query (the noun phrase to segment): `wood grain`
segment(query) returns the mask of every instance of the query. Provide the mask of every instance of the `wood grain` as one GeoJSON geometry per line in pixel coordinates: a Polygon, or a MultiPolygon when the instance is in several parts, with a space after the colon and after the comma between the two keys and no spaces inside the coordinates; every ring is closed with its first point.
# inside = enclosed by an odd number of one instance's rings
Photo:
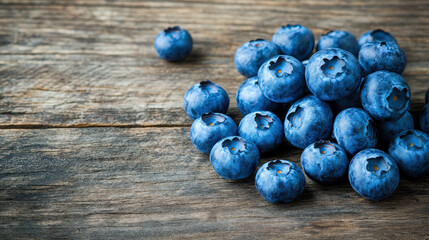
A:
{"type": "MultiPolygon", "coordinates": [[[[355,193],[347,182],[338,185],[324,186],[316,184],[307,178],[307,186],[302,196],[291,204],[279,205],[270,204],[261,198],[254,187],[253,176],[249,180],[233,182],[222,179],[213,170],[206,155],[201,154],[193,148],[188,137],[189,128],[92,128],[0,130],[0,170],[0,239],[30,237],[35,239],[48,238],[92,238],[99,239],[138,238],[206,239],[215,238],[244,239],[277,238],[293,239],[302,237],[316,239],[334,237],[348,239],[356,237],[369,239],[374,238],[414,239],[427,237],[429,230],[429,176],[415,183],[402,178],[396,192],[387,200],[376,203],[365,200],[355,193]]],[[[283,150],[262,159],[261,164],[276,157],[292,160],[299,164],[299,151],[285,146],[283,150]]]]}
{"type": "MultiPolygon", "coordinates": [[[[321,34],[333,29],[347,30],[358,36],[369,29],[382,28],[393,33],[407,55],[408,63],[404,76],[412,90],[412,112],[415,116],[424,105],[424,93],[429,86],[429,2],[424,0],[365,1],[273,0],[266,1],[246,0],[119,1],[111,0],[0,0],[0,239],[157,239],[262,239],[266,238],[307,239],[429,239],[429,176],[414,182],[402,178],[396,192],[387,200],[375,203],[363,199],[353,191],[347,181],[333,186],[321,186],[307,179],[307,186],[302,196],[291,204],[279,205],[269,204],[260,197],[254,186],[254,176],[247,180],[235,182],[222,179],[214,172],[207,157],[194,149],[189,139],[189,127],[192,122],[183,111],[183,95],[192,84],[208,78],[227,89],[231,100],[229,114],[238,122],[241,117],[234,100],[237,88],[244,79],[234,68],[233,57],[235,50],[244,42],[258,38],[270,39],[277,27],[290,23],[299,23],[310,28],[318,39],[321,34]],[[177,24],[189,30],[194,38],[194,50],[190,57],[181,63],[168,63],[158,58],[153,47],[153,39],[160,30],[177,24]]],[[[301,150],[284,145],[282,150],[263,157],[260,164],[278,157],[299,163],[301,150]]]]}
{"type": "Polygon", "coordinates": [[[176,125],[189,126],[191,122],[183,111],[183,95],[190,86],[202,80],[209,79],[218,83],[227,90],[232,100],[229,114],[237,120],[241,117],[234,101],[236,89],[244,79],[234,68],[233,57],[235,50],[243,43],[252,39],[263,38],[269,39],[277,28],[288,23],[300,23],[310,28],[318,38],[322,33],[332,29],[345,29],[358,36],[369,29],[382,28],[392,32],[407,54],[408,65],[404,76],[411,86],[414,113],[423,107],[422,93],[428,88],[429,70],[429,19],[427,15],[429,5],[427,1],[253,1],[249,0],[235,1],[29,1],[0,1],[0,127],[70,127],[93,126],[131,126],[176,125]],[[181,63],[171,64],[158,58],[153,47],[153,39],[159,31],[170,25],[180,25],[191,32],[195,41],[194,50],[190,58],[181,63]]]}

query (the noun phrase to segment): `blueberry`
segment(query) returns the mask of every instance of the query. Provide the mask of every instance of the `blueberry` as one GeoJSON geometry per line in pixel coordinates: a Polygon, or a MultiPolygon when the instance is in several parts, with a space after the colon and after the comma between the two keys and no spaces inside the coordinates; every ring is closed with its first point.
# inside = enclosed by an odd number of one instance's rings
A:
{"type": "Polygon", "coordinates": [[[345,176],[346,176],[349,162],[346,151],[339,145],[326,140],[321,140],[310,145],[304,150],[301,156],[301,164],[307,176],[311,178],[312,180],[322,184],[328,184],[336,182],[340,180],[345,176]]]}
{"type": "Polygon", "coordinates": [[[389,33],[381,29],[375,29],[377,30],[372,30],[367,32],[363,34],[359,37],[358,42],[361,48],[364,44],[370,42],[389,41],[396,42],[395,38],[389,33]]]}
{"type": "Polygon", "coordinates": [[[228,116],[220,113],[205,113],[207,114],[202,114],[202,116],[196,119],[193,123],[190,130],[190,137],[193,144],[198,150],[204,153],[209,153],[214,145],[220,140],[228,136],[233,136],[237,135],[237,126],[235,122],[228,116]]]}
{"type": "Polygon", "coordinates": [[[280,119],[274,114],[268,111],[257,111],[249,114],[244,117],[241,121],[238,128],[238,135],[256,144],[258,148],[261,153],[265,153],[273,150],[282,144],[284,138],[283,125],[280,119]]]}
{"type": "Polygon", "coordinates": [[[158,55],[162,58],[168,61],[178,61],[182,60],[188,56],[192,50],[193,40],[189,32],[184,29],[182,29],[178,26],[170,27],[160,32],[155,39],[154,45],[158,55]]]}
{"type": "Polygon", "coordinates": [[[359,45],[355,37],[350,33],[346,31],[337,30],[335,31],[331,31],[327,33],[322,35],[319,40],[317,46],[317,51],[318,51],[329,48],[338,48],[343,49],[351,53],[356,57],[358,56],[360,46],[359,45]]]}
{"type": "Polygon", "coordinates": [[[420,114],[420,120],[419,118],[420,127],[424,132],[429,133],[429,104],[426,104],[424,108],[422,110],[420,114]]]}
{"type": "Polygon", "coordinates": [[[413,129],[414,127],[414,123],[412,115],[408,112],[406,112],[402,117],[397,120],[389,121],[382,121],[378,123],[379,137],[383,142],[389,144],[392,139],[398,134],[406,130],[413,129]]]}
{"type": "Polygon", "coordinates": [[[244,179],[250,176],[256,169],[259,162],[260,155],[257,146],[253,143],[242,138],[237,136],[231,136],[223,139],[216,143],[212,149],[210,153],[210,161],[214,169],[221,177],[232,180],[244,179]]]}
{"type": "Polygon", "coordinates": [[[199,118],[202,114],[210,112],[226,113],[228,109],[230,101],[227,92],[223,88],[216,84],[208,80],[206,80],[194,85],[187,91],[184,97],[184,107],[187,114],[193,119],[199,118]]]}
{"type": "Polygon", "coordinates": [[[273,160],[262,165],[257,172],[255,179],[255,183],[257,190],[264,199],[272,203],[287,203],[292,201],[300,195],[301,195],[305,187],[305,176],[301,170],[295,163],[285,160],[273,160]]]}
{"type": "Polygon", "coordinates": [[[356,108],[350,108],[345,110],[344,110],[337,115],[334,122],[333,131],[333,135],[337,141],[339,145],[343,147],[349,154],[353,155],[358,152],[367,148],[372,148],[376,146],[378,138],[378,134],[373,120],[367,112],[362,109],[356,108]]]}
{"type": "Polygon", "coordinates": [[[330,49],[326,49],[316,52],[309,60],[305,73],[306,82],[310,91],[321,100],[330,101],[336,101],[344,98],[344,97],[352,95],[358,87],[361,81],[361,69],[357,60],[353,55],[346,51],[338,48],[334,48],[330,49]]]}
{"type": "Polygon", "coordinates": [[[353,157],[349,166],[349,172],[348,174],[350,183],[355,191],[365,198],[375,201],[379,201],[388,197],[395,191],[399,183],[399,179],[400,179],[398,167],[394,160],[389,155],[382,151],[377,149],[367,149],[360,152],[353,157]]]}
{"type": "Polygon", "coordinates": [[[295,101],[301,97],[305,89],[305,68],[300,61],[293,57],[284,55],[280,55],[270,59],[261,66],[258,73],[259,82],[261,90],[266,97],[274,102],[285,103],[295,101]]]}
{"type": "Polygon", "coordinates": [[[276,113],[280,112],[282,108],[282,104],[274,102],[266,98],[263,94],[259,86],[258,77],[252,77],[242,83],[238,89],[236,95],[236,101],[239,109],[242,114],[246,115],[252,112],[260,110],[265,111],[270,111],[276,113]]]}
{"type": "Polygon", "coordinates": [[[364,81],[361,88],[361,101],[364,108],[371,116],[380,121],[390,121],[399,119],[410,109],[410,90],[408,85],[404,79],[399,74],[386,71],[378,71],[367,76],[364,81]]]}
{"type": "Polygon", "coordinates": [[[256,76],[261,65],[267,60],[273,57],[281,54],[280,48],[275,44],[271,42],[267,41],[263,39],[259,39],[244,43],[241,47],[239,47],[236,52],[234,59],[235,66],[239,73],[247,77],[251,77],[256,76]]]}
{"type": "Polygon", "coordinates": [[[293,25],[289,24],[286,26],[282,26],[275,32],[273,36],[272,41],[280,47],[282,52],[286,55],[292,56],[298,59],[298,60],[302,60],[309,56],[312,52],[314,47],[315,41],[313,33],[307,28],[303,26],[299,25],[293,25]]]}
{"type": "Polygon", "coordinates": [[[359,62],[365,75],[372,73],[377,71],[384,70],[401,74],[404,70],[406,66],[406,57],[404,52],[400,46],[394,42],[389,42],[384,41],[380,42],[373,42],[367,43],[360,48],[359,57],[359,62]]]}
{"type": "Polygon", "coordinates": [[[286,138],[292,145],[303,149],[314,142],[328,138],[331,134],[333,122],[333,114],[329,105],[312,95],[309,95],[295,102],[290,108],[286,116],[284,127],[284,130],[286,138]]]}
{"type": "Polygon", "coordinates": [[[429,135],[421,131],[417,130],[406,130],[401,133],[394,138],[389,147],[388,152],[396,162],[399,168],[403,174],[410,178],[417,178],[429,173],[429,135]]]}

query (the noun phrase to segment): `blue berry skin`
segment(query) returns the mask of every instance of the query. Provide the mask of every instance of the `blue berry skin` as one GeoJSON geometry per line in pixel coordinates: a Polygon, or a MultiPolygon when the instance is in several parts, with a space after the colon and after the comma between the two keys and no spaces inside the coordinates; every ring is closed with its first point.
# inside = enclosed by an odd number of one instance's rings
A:
{"type": "Polygon", "coordinates": [[[361,69],[357,60],[353,55],[346,51],[338,48],[333,48],[331,49],[324,49],[315,53],[309,60],[305,73],[306,82],[309,89],[312,93],[320,99],[326,101],[336,101],[353,94],[358,87],[361,81],[361,69]]]}
{"type": "Polygon", "coordinates": [[[253,143],[242,138],[237,136],[231,136],[223,139],[216,143],[212,149],[210,153],[210,161],[215,171],[222,177],[226,179],[233,180],[245,179],[251,175],[256,169],[259,162],[260,156],[257,146],[253,143]]]}
{"type": "Polygon", "coordinates": [[[389,147],[388,153],[396,162],[401,172],[409,178],[414,179],[418,178],[428,173],[429,173],[429,135],[421,131],[417,130],[407,130],[397,135],[391,143],[389,147]]]}
{"type": "Polygon", "coordinates": [[[282,104],[274,102],[265,97],[262,92],[259,86],[258,77],[252,77],[242,83],[238,89],[236,95],[236,101],[239,109],[242,114],[246,115],[252,112],[260,110],[263,111],[268,111],[276,113],[280,112],[283,106],[282,104]]]}
{"type": "Polygon", "coordinates": [[[329,184],[334,183],[342,179],[347,173],[349,162],[347,154],[343,148],[337,144],[331,142],[326,140],[322,140],[314,143],[308,146],[303,152],[301,156],[301,164],[307,176],[311,179],[321,184],[329,184]]]}
{"type": "Polygon", "coordinates": [[[331,31],[327,33],[322,35],[319,40],[317,46],[317,51],[318,51],[329,48],[338,48],[343,49],[351,53],[356,57],[358,56],[359,51],[360,47],[355,37],[350,33],[346,31],[337,30],[335,31],[331,31]]]}
{"type": "Polygon", "coordinates": [[[348,108],[362,108],[360,96],[360,90],[358,87],[355,92],[351,95],[339,100],[331,102],[332,109],[335,114],[337,114],[342,111],[348,108]]]}
{"type": "Polygon", "coordinates": [[[396,189],[399,183],[400,177],[398,167],[393,158],[381,150],[375,149],[367,149],[356,154],[350,162],[348,175],[350,183],[354,190],[361,195],[361,196],[373,201],[377,201],[382,200],[390,196],[396,189]]]}
{"type": "Polygon", "coordinates": [[[260,152],[263,153],[269,152],[275,149],[281,145],[284,138],[283,125],[280,119],[274,114],[268,111],[257,111],[246,115],[241,121],[238,128],[238,135],[256,144],[260,152]]]}
{"type": "Polygon", "coordinates": [[[304,149],[309,145],[317,141],[325,139],[331,135],[333,123],[333,114],[329,105],[312,95],[309,95],[295,102],[290,108],[286,116],[284,126],[284,130],[286,138],[293,146],[304,149]]]}
{"type": "Polygon", "coordinates": [[[420,114],[419,123],[420,123],[420,127],[422,130],[423,131],[429,134],[429,104],[426,104],[424,108],[422,110],[420,114]]]}
{"type": "Polygon", "coordinates": [[[255,183],[257,190],[262,197],[269,202],[274,203],[287,203],[292,201],[303,193],[305,186],[305,177],[302,171],[295,163],[285,160],[273,160],[262,165],[258,170],[255,179],[255,183]]]}
{"type": "Polygon", "coordinates": [[[261,90],[266,97],[272,101],[280,103],[287,103],[295,101],[301,97],[305,89],[305,68],[300,61],[293,57],[284,55],[280,55],[267,60],[260,68],[258,74],[259,82],[261,90]]]}
{"type": "Polygon", "coordinates": [[[210,112],[226,113],[228,109],[230,101],[227,92],[223,88],[216,84],[208,80],[206,80],[194,85],[187,91],[184,97],[184,106],[185,110],[189,117],[193,119],[199,118],[202,114],[210,112]]]}
{"type": "Polygon", "coordinates": [[[272,41],[280,47],[283,54],[295,57],[297,59],[302,61],[312,53],[314,47],[315,41],[313,33],[307,28],[303,26],[299,25],[293,25],[289,24],[281,27],[274,33],[272,41]]]}
{"type": "Polygon", "coordinates": [[[260,67],[265,61],[273,57],[281,54],[280,48],[275,44],[271,42],[267,41],[263,39],[257,39],[245,43],[240,47],[236,51],[234,59],[235,66],[239,73],[249,78],[257,75],[260,67]]]}
{"type": "Polygon", "coordinates": [[[404,70],[406,66],[406,57],[404,52],[400,46],[394,42],[387,42],[383,41],[381,42],[373,42],[367,43],[361,47],[359,54],[359,63],[365,75],[378,71],[384,70],[401,74],[404,70]]]}
{"type": "Polygon", "coordinates": [[[402,117],[397,120],[390,121],[386,121],[378,122],[379,137],[381,141],[387,144],[389,144],[392,139],[398,134],[406,130],[414,129],[414,121],[412,115],[408,112],[406,112],[402,117]]]}
{"type": "Polygon", "coordinates": [[[190,137],[193,144],[199,151],[205,153],[209,153],[214,145],[220,140],[228,136],[233,136],[237,135],[237,126],[235,122],[228,116],[224,114],[218,113],[205,113],[207,114],[202,114],[202,116],[196,119],[193,123],[190,130],[190,137]]]}
{"type": "Polygon", "coordinates": [[[364,81],[361,87],[361,102],[363,107],[371,116],[380,121],[390,121],[400,119],[410,108],[410,90],[408,85],[404,79],[399,74],[386,71],[378,71],[367,76],[364,81]]]}
{"type": "Polygon", "coordinates": [[[338,144],[344,148],[349,155],[353,155],[360,151],[368,148],[372,148],[376,146],[378,138],[378,133],[373,120],[367,112],[362,109],[356,108],[350,108],[345,110],[344,110],[337,115],[334,122],[333,131],[333,137],[337,140],[338,144]]]}
{"type": "Polygon", "coordinates": [[[191,53],[193,45],[193,40],[191,36],[188,31],[179,27],[178,25],[174,27],[170,27],[160,32],[155,39],[154,45],[158,55],[162,58],[168,61],[179,61],[185,58],[191,53]]]}
{"type": "Polygon", "coordinates": [[[372,30],[367,32],[363,34],[359,37],[358,42],[361,48],[364,44],[371,42],[389,41],[396,42],[395,38],[388,32],[383,31],[385,30],[379,29],[375,29],[377,30],[372,30]]]}

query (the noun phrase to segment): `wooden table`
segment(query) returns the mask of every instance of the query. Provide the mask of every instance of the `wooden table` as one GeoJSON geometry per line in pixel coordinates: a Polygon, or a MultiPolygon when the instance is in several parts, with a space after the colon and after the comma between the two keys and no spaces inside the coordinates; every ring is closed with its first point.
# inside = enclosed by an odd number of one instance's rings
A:
{"type": "MultiPolygon", "coordinates": [[[[412,111],[415,115],[424,105],[423,95],[429,84],[429,1],[323,1],[315,0],[300,1],[206,0],[173,1],[57,0],[0,0],[0,238],[90,238],[94,239],[145,238],[199,239],[222,238],[240,239],[281,238],[340,238],[429,239],[429,176],[413,182],[402,178],[396,192],[387,200],[375,203],[362,199],[347,182],[331,186],[321,186],[308,179],[306,189],[301,197],[288,205],[273,205],[263,200],[256,191],[253,177],[248,180],[235,182],[222,179],[213,171],[207,156],[196,151],[189,140],[189,128],[192,122],[183,111],[183,95],[190,86],[201,80],[210,79],[227,89],[231,99],[230,114],[238,123],[241,117],[235,102],[235,92],[244,78],[234,69],[233,54],[242,43],[257,38],[269,39],[277,28],[288,23],[299,23],[310,28],[318,39],[322,33],[332,29],[348,30],[357,36],[370,29],[382,28],[393,33],[407,54],[408,63],[404,76],[412,90],[412,111]],[[168,63],[158,58],[153,47],[154,38],[164,27],[179,25],[191,31],[195,43],[192,55],[183,63],[168,63]]],[[[281,151],[262,158],[261,163],[277,158],[288,159],[298,163],[301,151],[285,146],[281,151]]]]}

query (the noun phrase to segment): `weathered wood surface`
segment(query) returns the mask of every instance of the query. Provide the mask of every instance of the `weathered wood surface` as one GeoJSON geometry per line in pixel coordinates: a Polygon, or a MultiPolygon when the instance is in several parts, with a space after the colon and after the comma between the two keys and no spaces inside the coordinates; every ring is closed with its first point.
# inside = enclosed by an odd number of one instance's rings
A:
{"type": "MultiPolygon", "coordinates": [[[[360,198],[346,182],[332,186],[320,186],[307,179],[307,189],[297,201],[286,205],[273,205],[263,201],[254,188],[253,179],[236,182],[223,180],[214,173],[207,158],[192,147],[188,133],[191,121],[183,111],[183,95],[191,85],[206,78],[221,84],[228,92],[232,103],[229,113],[238,122],[241,116],[235,104],[235,91],[244,79],[234,68],[233,53],[244,42],[261,37],[268,39],[279,26],[289,23],[300,23],[312,29],[317,38],[330,29],[346,29],[357,36],[371,28],[382,28],[392,32],[407,54],[408,64],[404,76],[412,88],[413,114],[422,108],[429,78],[429,1],[320,1],[316,0],[296,1],[223,1],[219,0],[177,1],[96,1],[0,0],[0,129],[0,179],[0,239],[15,238],[83,238],[106,239],[131,238],[221,238],[244,239],[277,238],[371,238],[429,239],[429,175],[414,183],[402,178],[396,192],[387,200],[375,204],[360,198]],[[194,52],[185,62],[172,64],[159,60],[153,48],[153,39],[160,30],[170,25],[180,25],[189,30],[194,38],[194,52]]],[[[301,150],[284,146],[284,150],[262,158],[261,163],[276,158],[288,159],[298,163],[301,150]]]]}
{"type": "MultiPolygon", "coordinates": [[[[27,1],[0,1],[0,126],[34,127],[39,126],[91,126],[111,124],[122,126],[182,125],[191,123],[183,111],[183,95],[190,86],[201,80],[210,79],[220,84],[228,91],[231,99],[235,99],[235,91],[244,79],[234,68],[233,54],[241,44],[252,39],[261,38],[269,39],[278,27],[290,23],[301,23],[314,31],[316,38],[331,29],[345,29],[358,36],[371,28],[383,28],[393,33],[407,54],[408,64],[404,77],[409,81],[415,102],[413,110],[421,109],[423,103],[420,97],[428,84],[429,71],[429,1],[367,1],[355,2],[338,0],[334,1],[249,1],[122,1],[27,1]],[[193,34],[195,42],[193,55],[183,63],[172,64],[159,60],[153,47],[153,41],[156,34],[167,26],[178,24],[187,29],[193,34]]],[[[235,117],[241,117],[233,100],[230,113],[235,117]]]]}
{"type": "MultiPolygon", "coordinates": [[[[322,238],[335,236],[350,239],[358,236],[362,238],[386,238],[409,239],[424,238],[429,232],[429,176],[415,183],[402,179],[396,192],[387,200],[375,203],[363,199],[355,193],[347,182],[332,186],[321,186],[307,179],[307,186],[302,196],[292,204],[276,205],[264,201],[257,193],[252,179],[235,182],[222,179],[213,170],[206,156],[191,147],[187,127],[177,128],[89,128],[0,130],[0,150],[1,164],[0,195],[1,213],[0,238],[31,236],[36,239],[57,237],[115,239],[122,237],[130,238],[167,237],[182,239],[192,237],[203,239],[214,237],[239,239],[280,238],[322,238]]],[[[286,149],[272,156],[265,157],[262,163],[276,156],[296,161],[300,150],[286,149]]]]}

